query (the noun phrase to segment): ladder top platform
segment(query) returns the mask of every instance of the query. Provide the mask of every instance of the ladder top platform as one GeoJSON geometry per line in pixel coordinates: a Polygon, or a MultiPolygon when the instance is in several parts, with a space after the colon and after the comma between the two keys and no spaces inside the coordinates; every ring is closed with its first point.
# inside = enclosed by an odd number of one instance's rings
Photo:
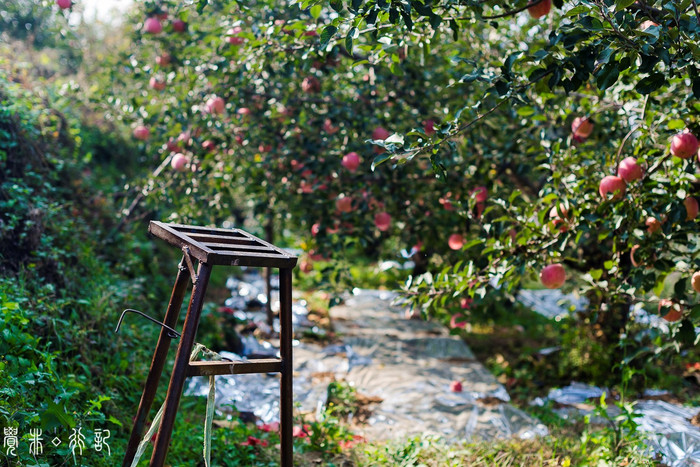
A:
{"type": "Polygon", "coordinates": [[[211,265],[246,266],[257,267],[292,268],[296,265],[297,257],[240,229],[228,229],[204,227],[150,221],[149,232],[155,236],[179,248],[188,247],[192,256],[201,262],[211,265]]]}

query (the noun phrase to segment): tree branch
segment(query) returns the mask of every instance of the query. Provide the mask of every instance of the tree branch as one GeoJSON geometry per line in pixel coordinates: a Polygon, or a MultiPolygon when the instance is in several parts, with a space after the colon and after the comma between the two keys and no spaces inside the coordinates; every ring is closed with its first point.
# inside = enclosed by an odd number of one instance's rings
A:
{"type": "Polygon", "coordinates": [[[505,12],[501,14],[489,16],[483,16],[482,19],[497,19],[515,15],[531,7],[540,4],[545,0],[534,0],[533,2],[529,2],[525,6],[511,10],[505,12]]]}

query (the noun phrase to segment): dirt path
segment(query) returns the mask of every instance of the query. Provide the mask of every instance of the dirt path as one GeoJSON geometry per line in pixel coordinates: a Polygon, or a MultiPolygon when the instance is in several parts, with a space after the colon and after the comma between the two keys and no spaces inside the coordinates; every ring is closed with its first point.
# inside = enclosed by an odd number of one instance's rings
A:
{"type": "Polygon", "coordinates": [[[436,434],[455,441],[475,437],[487,439],[515,436],[525,438],[547,434],[546,428],[531,417],[508,403],[510,399],[507,392],[475,357],[465,343],[457,337],[451,336],[443,326],[435,323],[404,319],[403,308],[390,306],[393,295],[387,292],[361,291],[346,300],[344,304],[331,309],[332,322],[344,345],[321,349],[305,346],[296,350],[295,365],[301,375],[312,369],[316,372],[332,371],[337,379],[343,379],[354,385],[359,393],[380,398],[382,402],[375,405],[366,425],[357,428],[368,439],[388,439],[420,434],[436,434]],[[452,392],[449,385],[453,381],[461,381],[463,392],[452,392]]]}

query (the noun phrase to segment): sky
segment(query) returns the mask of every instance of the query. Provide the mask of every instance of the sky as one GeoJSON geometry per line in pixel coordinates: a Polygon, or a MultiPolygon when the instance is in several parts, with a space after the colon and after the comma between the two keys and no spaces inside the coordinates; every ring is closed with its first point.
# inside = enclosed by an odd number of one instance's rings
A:
{"type": "Polygon", "coordinates": [[[78,3],[84,8],[86,20],[92,18],[96,15],[99,20],[105,22],[119,22],[121,15],[133,4],[133,0],[74,0],[75,3],[78,3]]]}

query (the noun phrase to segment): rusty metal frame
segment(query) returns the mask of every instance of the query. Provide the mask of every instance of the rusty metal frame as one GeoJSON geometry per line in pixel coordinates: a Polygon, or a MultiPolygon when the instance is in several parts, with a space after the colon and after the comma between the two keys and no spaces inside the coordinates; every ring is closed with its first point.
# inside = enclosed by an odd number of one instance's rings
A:
{"type": "Polygon", "coordinates": [[[279,372],[281,376],[280,389],[280,427],[281,467],[293,467],[293,432],[292,271],[296,264],[296,257],[273,245],[238,229],[220,229],[150,221],[149,232],[182,250],[183,255],[163,323],[142,314],[162,326],[123,462],[123,467],[131,465],[143,433],[144,426],[153,402],[174,331],[180,337],[164,405],[164,409],[150,462],[150,466],[163,467],[166,458],[179,403],[187,376],[198,376],[279,372]],[[280,358],[245,361],[206,361],[190,362],[189,357],[193,347],[211,271],[214,265],[240,265],[279,269],[280,283],[280,358]],[[184,299],[188,278],[192,283],[192,291],[181,335],[174,330],[184,299]],[[198,261],[199,267],[195,273],[193,259],[198,261]]]}

